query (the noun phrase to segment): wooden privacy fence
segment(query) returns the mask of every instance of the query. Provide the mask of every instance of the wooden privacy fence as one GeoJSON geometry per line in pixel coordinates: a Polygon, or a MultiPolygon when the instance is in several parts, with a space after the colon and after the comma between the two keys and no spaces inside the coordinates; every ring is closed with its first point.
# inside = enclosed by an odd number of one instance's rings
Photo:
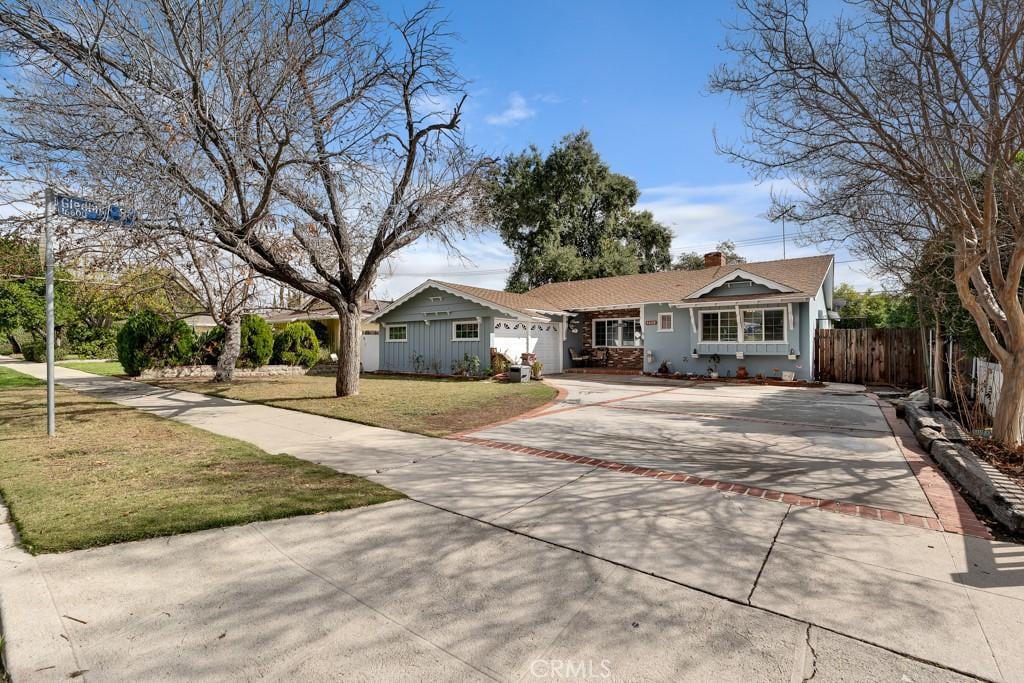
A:
{"type": "Polygon", "coordinates": [[[903,387],[917,388],[926,385],[926,374],[920,329],[883,329],[862,328],[858,329],[816,329],[814,364],[815,377],[821,381],[842,382],[865,384],[886,384],[903,387]]]}

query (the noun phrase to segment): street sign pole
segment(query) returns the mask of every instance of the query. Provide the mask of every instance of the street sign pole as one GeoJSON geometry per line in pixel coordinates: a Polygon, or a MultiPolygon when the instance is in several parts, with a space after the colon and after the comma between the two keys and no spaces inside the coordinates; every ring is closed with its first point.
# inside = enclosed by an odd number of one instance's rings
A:
{"type": "Polygon", "coordinates": [[[47,393],[47,432],[50,437],[56,436],[55,414],[55,381],[54,372],[55,350],[54,297],[54,271],[53,238],[50,214],[52,198],[52,191],[48,186],[45,191],[44,226],[45,257],[45,301],[46,335],[47,393]]]}

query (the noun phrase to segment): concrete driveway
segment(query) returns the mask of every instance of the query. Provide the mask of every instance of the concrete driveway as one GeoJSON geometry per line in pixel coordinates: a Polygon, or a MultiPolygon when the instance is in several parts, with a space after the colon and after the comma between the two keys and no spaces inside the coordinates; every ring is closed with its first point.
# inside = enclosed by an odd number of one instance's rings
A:
{"type": "MultiPolygon", "coordinates": [[[[465,442],[432,439],[253,405],[59,370],[60,381],[76,389],[372,478],[406,492],[411,499],[365,509],[270,522],[32,559],[13,546],[0,550],[0,609],[15,680],[64,680],[78,671],[87,680],[195,679],[422,680],[845,680],[948,681],[970,677],[1023,682],[1024,547],[909,525],[908,520],[938,519],[876,403],[858,392],[671,384],[616,378],[554,379],[569,396],[543,414],[467,435],[465,442]],[[825,498],[897,513],[897,521],[831,512],[805,502],[825,498]],[[727,489],[645,474],[650,471],[688,473],[704,481],[731,482],[727,489]],[[750,486],[784,492],[805,504],[759,498],[750,486]]],[[[40,366],[17,366],[38,375],[40,366]]]]}

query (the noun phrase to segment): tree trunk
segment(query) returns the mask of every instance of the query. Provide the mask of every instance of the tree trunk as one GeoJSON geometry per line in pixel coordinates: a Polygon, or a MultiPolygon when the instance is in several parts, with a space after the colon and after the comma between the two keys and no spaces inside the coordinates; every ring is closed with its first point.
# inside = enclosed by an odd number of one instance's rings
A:
{"type": "Polygon", "coordinates": [[[214,381],[219,382],[231,382],[237,360],[240,354],[240,334],[241,316],[226,319],[224,326],[225,332],[224,344],[217,363],[214,381]]]}
{"type": "Polygon", "coordinates": [[[7,337],[10,344],[12,348],[12,353],[17,354],[21,354],[22,352],[20,345],[16,338],[13,334],[8,334],[7,337]]]}
{"type": "Polygon", "coordinates": [[[339,347],[337,351],[338,361],[336,380],[336,396],[349,396],[359,394],[359,379],[361,364],[361,335],[360,328],[361,316],[358,304],[356,304],[344,309],[339,309],[340,332],[339,347]]]}
{"type": "Polygon", "coordinates": [[[934,397],[942,399],[947,398],[945,374],[945,350],[943,340],[941,334],[941,325],[936,318],[933,334],[934,334],[932,349],[932,361],[931,365],[933,374],[932,385],[934,388],[934,397]]]}
{"type": "Polygon", "coordinates": [[[993,420],[993,438],[1011,447],[1018,446],[1024,442],[1024,377],[1024,354],[1017,353],[1013,363],[1001,363],[1002,379],[1002,384],[995,411],[995,416],[993,420]]]}

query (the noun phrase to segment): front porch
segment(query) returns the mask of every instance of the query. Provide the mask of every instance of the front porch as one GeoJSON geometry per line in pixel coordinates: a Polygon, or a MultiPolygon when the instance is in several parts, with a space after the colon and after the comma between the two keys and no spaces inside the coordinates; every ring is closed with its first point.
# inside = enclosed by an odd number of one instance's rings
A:
{"type": "Polygon", "coordinates": [[[564,371],[586,374],[604,374],[633,375],[642,373],[644,352],[641,331],[640,308],[613,308],[579,312],[569,331],[575,326],[578,342],[573,348],[583,360],[571,363],[564,371]]]}

